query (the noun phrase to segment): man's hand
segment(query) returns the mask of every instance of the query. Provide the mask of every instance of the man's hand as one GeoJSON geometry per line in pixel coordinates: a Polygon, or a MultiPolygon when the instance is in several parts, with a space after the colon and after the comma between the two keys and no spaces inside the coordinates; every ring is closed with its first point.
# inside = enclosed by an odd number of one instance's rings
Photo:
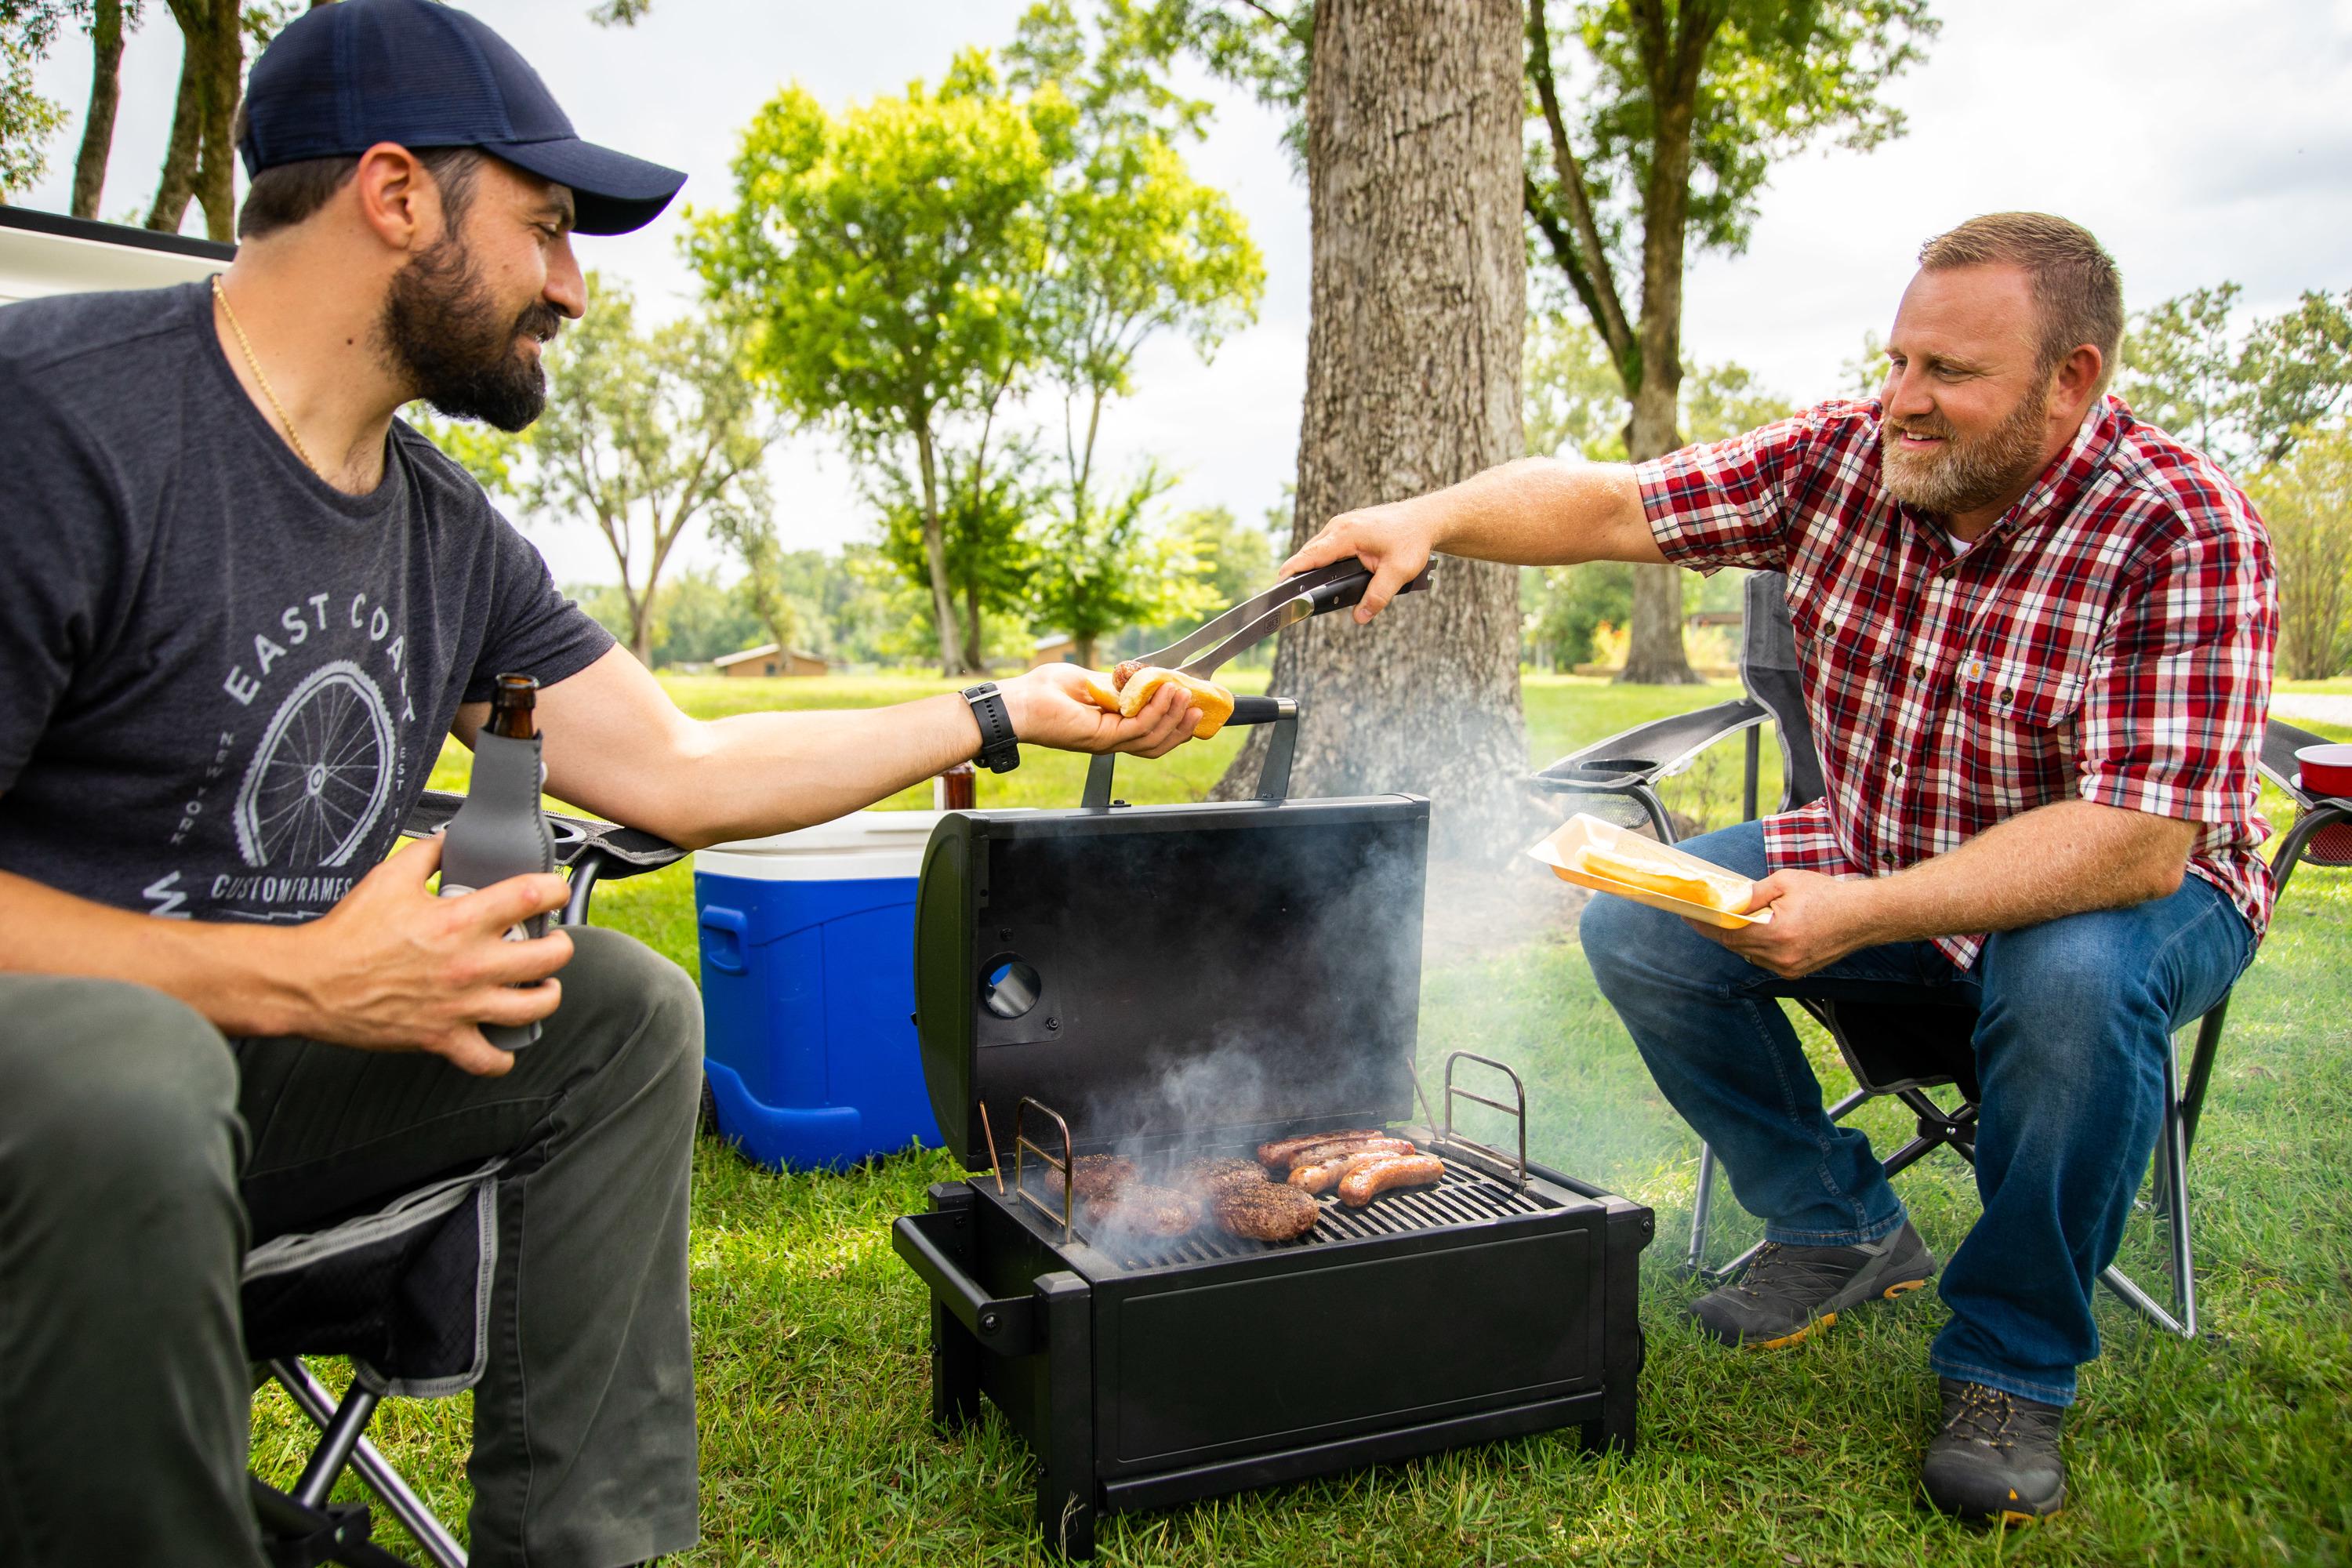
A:
{"type": "Polygon", "coordinates": [[[1875,933],[1871,883],[1836,879],[1802,870],[1783,870],[1757,881],[1746,913],[1770,907],[1770,921],[1728,930],[1685,917],[1691,928],[1783,979],[1794,979],[1815,972],[1863,948],[1888,939],[1875,933]]]}
{"type": "MultiPolygon", "coordinates": [[[[1085,697],[1088,671],[1070,663],[1053,663],[1039,667],[999,685],[1017,737],[1022,742],[1083,752],[1123,752],[1149,759],[1160,757],[1192,736],[1202,718],[1199,710],[1191,706],[1189,694],[1172,681],[1158,690],[1132,720],[1104,710],[1085,697]]],[[[1108,677],[1096,676],[1107,685],[1108,677]]]]}
{"type": "Polygon", "coordinates": [[[299,1032],[316,1038],[366,1049],[429,1051],[473,1075],[499,1076],[511,1069],[513,1056],[487,1043],[479,1024],[520,1025],[545,1018],[561,1002],[561,983],[551,978],[572,956],[572,940],[559,930],[522,942],[505,941],[506,931],[530,917],[561,910],[567,899],[566,883],[553,873],[518,877],[462,896],[442,899],[427,891],[425,883],[441,864],[442,840],[435,836],[381,863],[324,916],[289,933],[300,953],[292,979],[312,1015],[299,1032]],[[545,982],[524,991],[511,988],[527,982],[545,982]]]}
{"type": "Polygon", "coordinates": [[[1432,552],[1441,542],[1438,497],[1424,497],[1343,513],[1335,518],[1279,567],[1277,576],[1287,577],[1353,556],[1373,572],[1373,580],[1353,612],[1358,624],[1369,623],[1427,565],[1432,552]]]}

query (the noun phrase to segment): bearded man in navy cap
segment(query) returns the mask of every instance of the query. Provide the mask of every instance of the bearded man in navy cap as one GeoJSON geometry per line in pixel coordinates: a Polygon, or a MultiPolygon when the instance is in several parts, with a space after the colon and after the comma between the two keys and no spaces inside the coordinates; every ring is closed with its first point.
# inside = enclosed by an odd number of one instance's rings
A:
{"type": "Polygon", "coordinates": [[[244,1484],[249,1387],[239,1328],[239,1260],[248,1247],[372,1207],[438,1176],[503,1162],[472,1458],[472,1561],[606,1568],[686,1548],[696,1537],[696,1450],[687,1305],[688,1189],[700,1062],[700,1005],[677,968],[619,934],[586,928],[506,942],[509,928],[565,903],[559,878],[530,875],[446,900],[428,894],[436,842],[385,858],[448,732],[472,742],[499,672],[534,675],[550,792],[688,847],[796,828],[866,805],[968,758],[1015,766],[1015,741],[1159,756],[1194,725],[1173,687],[1132,721],[1085,705],[1072,666],[886,710],[689,720],[613,639],[556,590],[542,561],[463,471],[394,416],[409,400],[518,430],[542,406],[541,346],[585,305],[571,235],[625,233],[659,215],[684,176],[582,141],[523,58],[478,21],[430,0],[343,0],[291,23],[254,67],[238,142],[252,178],[235,263],[206,287],[53,299],[0,310],[0,1562],[257,1566],[262,1561],[244,1484]],[[480,1026],[541,1021],[541,1039],[516,1055],[492,1047],[480,1026]]]}

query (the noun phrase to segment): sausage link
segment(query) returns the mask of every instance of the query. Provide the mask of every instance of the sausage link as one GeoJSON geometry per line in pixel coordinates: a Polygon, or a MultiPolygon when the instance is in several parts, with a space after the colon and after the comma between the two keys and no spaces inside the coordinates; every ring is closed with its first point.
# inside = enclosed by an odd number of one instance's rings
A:
{"type": "Polygon", "coordinates": [[[1392,1155],[1359,1163],[1353,1162],[1338,1184],[1340,1200],[1350,1207],[1364,1207],[1377,1194],[1398,1187],[1433,1184],[1443,1180],[1445,1168],[1442,1161],[1432,1155],[1392,1155]]]}

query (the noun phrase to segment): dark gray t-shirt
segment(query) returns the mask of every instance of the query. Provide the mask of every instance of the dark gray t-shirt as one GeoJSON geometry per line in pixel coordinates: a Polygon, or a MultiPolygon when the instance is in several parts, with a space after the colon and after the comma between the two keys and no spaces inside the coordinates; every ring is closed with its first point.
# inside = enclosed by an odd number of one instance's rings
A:
{"type": "Polygon", "coordinates": [[[462,469],[402,423],[392,426],[383,483],[367,497],[344,496],[310,473],[251,403],[221,353],[205,285],[58,298],[0,308],[0,868],[105,904],[184,919],[291,922],[322,914],[389,850],[462,700],[488,700],[496,673],[520,670],[551,685],[603,656],[613,638],[556,590],[542,560],[462,469]]]}

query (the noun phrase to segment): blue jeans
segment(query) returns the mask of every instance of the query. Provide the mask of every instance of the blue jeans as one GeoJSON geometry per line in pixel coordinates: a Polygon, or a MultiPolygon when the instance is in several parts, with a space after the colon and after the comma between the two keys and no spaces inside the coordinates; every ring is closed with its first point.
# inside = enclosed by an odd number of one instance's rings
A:
{"type": "MultiPolygon", "coordinates": [[[[1963,973],[1927,941],[1869,947],[1800,980],[1782,980],[1693,931],[1682,919],[1615,896],[1595,896],[1581,915],[1581,942],[1601,990],[1623,1019],[1661,1091],[1719,1156],[1742,1205],[1765,1220],[1768,1239],[1808,1247],[1874,1241],[1903,1224],[1904,1209],[1862,1131],[1832,1122],[1792,1026],[1773,997],[1804,997],[1971,1007],[1981,1100],[1975,1166],[1983,1215],[1942,1273],[1939,1291],[1952,1312],[1929,1357],[1936,1372],[2054,1405],[2073,1402],[2076,1367],[2099,1351],[2091,1300],[2096,1275],[2112,1260],[2162,1123],[2164,1064],[2171,1033],[2220,1001],[2251,959],[2254,943],[2248,923],[2211,884],[2191,875],[2168,897],[1992,935],[1972,970],[1963,973]]],[[[1766,875],[1762,827],[1752,822],[1686,841],[1682,848],[1753,879],[1766,875]]]]}

